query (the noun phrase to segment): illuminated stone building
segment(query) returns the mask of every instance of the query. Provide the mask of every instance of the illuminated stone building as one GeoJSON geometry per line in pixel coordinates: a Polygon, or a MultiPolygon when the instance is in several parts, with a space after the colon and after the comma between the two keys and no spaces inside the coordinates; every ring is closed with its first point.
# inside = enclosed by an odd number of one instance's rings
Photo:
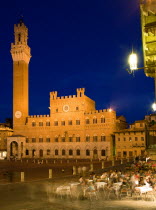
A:
{"type": "Polygon", "coordinates": [[[0,159],[4,158],[6,157],[7,147],[7,137],[12,136],[13,132],[13,131],[12,129],[8,127],[8,125],[4,123],[0,123],[0,159]]]}
{"type": "Polygon", "coordinates": [[[131,157],[142,156],[145,154],[146,144],[146,120],[139,120],[141,121],[137,121],[129,126],[131,127],[127,129],[123,129],[115,132],[115,153],[116,157],[121,158],[131,157]]]}
{"type": "Polygon", "coordinates": [[[126,126],[125,117],[116,117],[116,112],[110,109],[96,110],[94,101],[85,95],[85,88],[78,88],[76,91],[76,95],[64,96],[59,97],[56,91],[50,93],[50,104],[49,108],[50,112],[49,115],[39,115],[29,116],[28,103],[29,96],[28,95],[28,85],[29,81],[28,79],[29,63],[31,56],[29,47],[27,44],[28,34],[28,30],[21,20],[20,23],[14,26],[14,32],[15,40],[11,47],[11,53],[13,61],[13,122],[14,136],[7,138],[7,152],[8,158],[15,155],[19,158],[77,158],[106,158],[106,156],[111,157],[113,144],[112,134],[116,129],[125,128],[126,126]]]}

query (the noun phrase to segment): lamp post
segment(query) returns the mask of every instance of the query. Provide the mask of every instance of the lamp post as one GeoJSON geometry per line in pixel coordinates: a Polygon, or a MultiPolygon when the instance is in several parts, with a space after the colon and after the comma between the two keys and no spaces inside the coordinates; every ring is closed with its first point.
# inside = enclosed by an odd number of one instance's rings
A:
{"type": "MultiPolygon", "coordinates": [[[[128,61],[129,65],[129,69],[127,69],[128,73],[133,74],[134,74],[134,71],[141,69],[149,69],[151,67],[156,67],[156,66],[143,67],[139,68],[137,66],[138,61],[137,54],[132,51],[132,52],[129,56],[128,61]]],[[[152,104],[152,108],[155,113],[156,109],[156,72],[155,70],[154,81],[154,103],[152,104]]]]}

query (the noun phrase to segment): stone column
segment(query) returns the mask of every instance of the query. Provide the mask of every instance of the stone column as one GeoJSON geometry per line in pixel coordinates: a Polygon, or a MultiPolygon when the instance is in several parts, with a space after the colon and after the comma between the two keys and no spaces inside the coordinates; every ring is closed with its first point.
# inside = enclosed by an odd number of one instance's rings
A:
{"type": "Polygon", "coordinates": [[[21,159],[21,142],[19,142],[18,145],[18,159],[21,159]]]}
{"type": "Polygon", "coordinates": [[[25,179],[24,172],[21,172],[21,182],[24,182],[25,179]]]}
{"type": "Polygon", "coordinates": [[[52,178],[52,169],[49,169],[49,178],[52,178]]]}

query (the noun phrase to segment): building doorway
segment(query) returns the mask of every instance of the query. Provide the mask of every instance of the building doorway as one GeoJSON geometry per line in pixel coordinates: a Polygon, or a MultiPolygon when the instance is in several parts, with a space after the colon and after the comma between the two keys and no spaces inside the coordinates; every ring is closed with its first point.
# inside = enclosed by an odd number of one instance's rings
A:
{"type": "Polygon", "coordinates": [[[10,157],[13,158],[17,158],[18,156],[18,143],[14,141],[12,143],[11,141],[10,148],[10,157]]]}

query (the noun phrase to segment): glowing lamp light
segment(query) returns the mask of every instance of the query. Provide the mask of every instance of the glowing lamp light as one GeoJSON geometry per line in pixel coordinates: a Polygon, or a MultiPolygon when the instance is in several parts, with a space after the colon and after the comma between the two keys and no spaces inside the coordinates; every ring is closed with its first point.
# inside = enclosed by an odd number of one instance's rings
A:
{"type": "Polygon", "coordinates": [[[153,103],[152,106],[152,108],[155,112],[156,110],[156,103],[153,103]]]}
{"type": "Polygon", "coordinates": [[[129,56],[128,63],[129,61],[130,69],[133,70],[137,70],[137,55],[136,54],[132,52],[129,56]]]}
{"type": "Polygon", "coordinates": [[[113,111],[110,107],[109,110],[109,112],[112,112],[113,111]]]}

